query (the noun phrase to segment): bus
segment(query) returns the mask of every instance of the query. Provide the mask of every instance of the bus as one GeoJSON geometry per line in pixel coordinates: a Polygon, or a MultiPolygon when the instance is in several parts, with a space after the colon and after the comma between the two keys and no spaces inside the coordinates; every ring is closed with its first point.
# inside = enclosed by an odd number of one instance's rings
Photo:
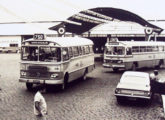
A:
{"type": "Polygon", "coordinates": [[[62,85],[61,89],[66,89],[68,83],[79,78],[81,78],[85,80],[87,76],[86,75],[93,70],[95,66],[94,61],[93,42],[90,40],[85,38],[77,37],[43,37],[43,35],[37,35],[39,36],[24,41],[23,43],[22,41],[21,52],[20,72],[20,76],[19,81],[22,82],[26,83],[26,86],[28,90],[32,90],[33,86],[33,85],[37,84],[52,85],[62,85]]]}
{"type": "Polygon", "coordinates": [[[164,65],[165,61],[165,42],[149,41],[118,41],[118,38],[113,37],[106,41],[108,42],[105,44],[104,57],[103,66],[106,68],[111,68],[114,70],[112,71],[117,71],[120,69],[130,70],[131,68],[134,72],[135,71],[139,68],[148,67],[158,68],[164,65]]]}

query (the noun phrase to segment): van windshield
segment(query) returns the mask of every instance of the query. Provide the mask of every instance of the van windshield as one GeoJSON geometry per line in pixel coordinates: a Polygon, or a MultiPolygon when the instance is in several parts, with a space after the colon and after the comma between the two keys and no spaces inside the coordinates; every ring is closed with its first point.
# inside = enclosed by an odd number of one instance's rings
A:
{"type": "Polygon", "coordinates": [[[121,46],[106,46],[105,49],[104,53],[110,55],[125,55],[125,48],[121,46]]]}
{"type": "Polygon", "coordinates": [[[53,47],[41,46],[40,47],[34,46],[30,46],[26,47],[28,46],[24,47],[26,46],[22,47],[22,60],[35,61],[40,61],[49,62],[54,61],[58,62],[61,61],[61,49],[57,47],[53,47]]]}

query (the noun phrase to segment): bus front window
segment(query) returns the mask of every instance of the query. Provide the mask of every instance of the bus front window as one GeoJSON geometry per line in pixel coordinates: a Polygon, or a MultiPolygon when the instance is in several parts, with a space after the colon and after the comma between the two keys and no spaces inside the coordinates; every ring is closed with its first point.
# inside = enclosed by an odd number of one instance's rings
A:
{"type": "Polygon", "coordinates": [[[112,55],[125,55],[125,48],[120,46],[107,46],[105,49],[105,54],[112,55]]]}
{"type": "Polygon", "coordinates": [[[47,62],[56,61],[58,62],[61,61],[61,52],[60,48],[54,47],[31,47],[33,46],[27,47],[28,46],[24,47],[26,46],[22,47],[22,60],[33,61],[38,61],[39,58],[39,61],[43,61],[47,62]]]}
{"type": "Polygon", "coordinates": [[[38,52],[38,47],[22,47],[22,60],[35,61],[39,60],[38,59],[38,55],[39,51],[38,52]]]}
{"type": "Polygon", "coordinates": [[[40,47],[39,52],[39,60],[42,61],[48,62],[52,61],[56,61],[57,62],[61,61],[61,52],[60,48],[54,47],[40,47]]]}

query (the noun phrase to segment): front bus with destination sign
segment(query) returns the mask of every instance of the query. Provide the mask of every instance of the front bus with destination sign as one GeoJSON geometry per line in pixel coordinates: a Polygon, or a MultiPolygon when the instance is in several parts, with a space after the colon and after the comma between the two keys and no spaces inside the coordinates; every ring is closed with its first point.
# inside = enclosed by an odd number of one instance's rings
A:
{"type": "Polygon", "coordinates": [[[44,40],[45,39],[45,35],[43,34],[34,34],[33,37],[34,40],[44,40]]]}

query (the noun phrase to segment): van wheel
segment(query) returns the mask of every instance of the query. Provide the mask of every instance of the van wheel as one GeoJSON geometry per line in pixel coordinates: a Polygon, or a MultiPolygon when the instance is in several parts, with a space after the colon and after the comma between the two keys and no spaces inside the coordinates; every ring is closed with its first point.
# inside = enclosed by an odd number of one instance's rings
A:
{"type": "Polygon", "coordinates": [[[137,70],[137,67],[135,63],[132,65],[132,70],[135,71],[137,70]]]}
{"type": "Polygon", "coordinates": [[[69,75],[67,73],[64,77],[64,81],[62,85],[62,90],[64,90],[68,87],[68,83],[69,75]]]}
{"type": "Polygon", "coordinates": [[[33,88],[33,84],[31,83],[26,83],[26,86],[29,91],[31,91],[33,88]]]}

